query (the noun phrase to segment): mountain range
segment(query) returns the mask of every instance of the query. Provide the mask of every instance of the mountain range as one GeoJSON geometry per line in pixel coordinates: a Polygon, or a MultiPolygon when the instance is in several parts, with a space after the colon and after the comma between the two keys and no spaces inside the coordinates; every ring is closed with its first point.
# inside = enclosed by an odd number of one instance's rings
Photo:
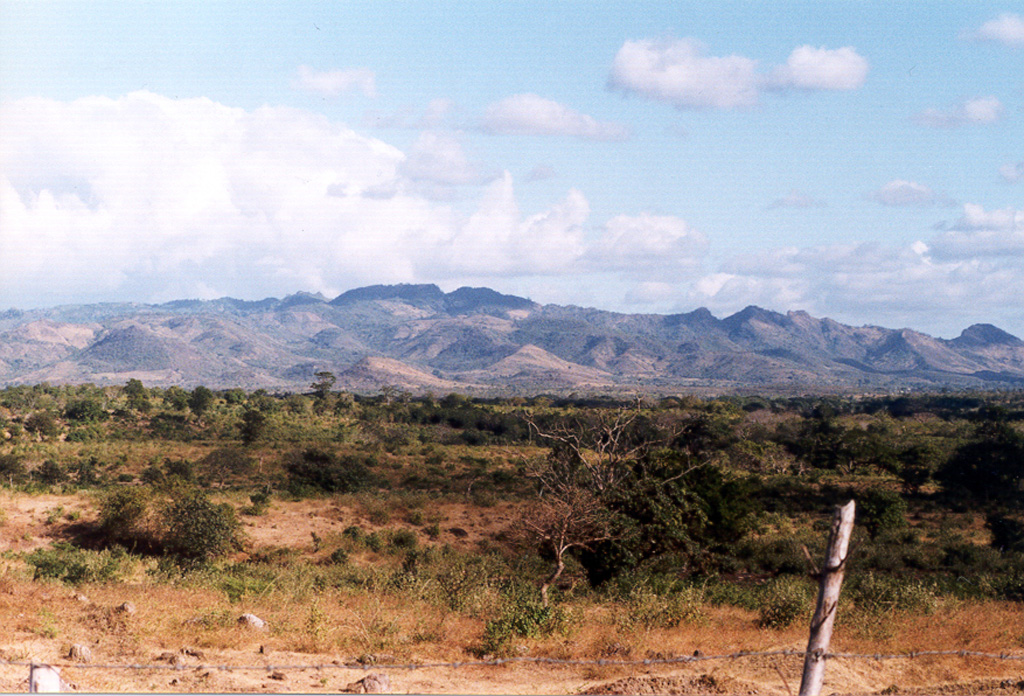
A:
{"type": "Polygon", "coordinates": [[[414,392],[516,394],[548,392],[623,392],[668,393],[691,390],[741,392],[874,391],[906,388],[1024,388],[1024,341],[990,324],[975,324],[950,341],[908,329],[853,327],[798,311],[782,314],[752,306],[720,320],[703,308],[680,314],[627,314],[573,306],[545,305],[485,288],[464,287],[447,294],[433,284],[359,287],[332,299],[307,293],[254,301],[231,299],[174,301],[162,304],[110,303],[0,312],[0,385],[48,383],[121,384],[134,377],[148,386],[196,386],[294,391],[307,389],[318,371],[331,371],[338,377],[337,388],[370,393],[387,386],[414,392]]]}

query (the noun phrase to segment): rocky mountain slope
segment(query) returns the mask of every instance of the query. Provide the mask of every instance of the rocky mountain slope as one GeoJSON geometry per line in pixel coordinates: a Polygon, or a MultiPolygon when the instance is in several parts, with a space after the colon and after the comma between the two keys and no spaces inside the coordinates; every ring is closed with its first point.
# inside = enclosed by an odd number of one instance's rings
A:
{"type": "Polygon", "coordinates": [[[571,306],[544,305],[484,288],[462,288],[446,294],[433,284],[359,287],[332,299],[305,293],[253,302],[227,298],[211,301],[177,301],[159,305],[97,304],[0,313],[0,385],[35,382],[117,384],[135,377],[150,386],[198,386],[305,390],[317,371],[328,370],[339,376],[338,387],[372,392],[386,385],[410,391],[520,393],[547,391],[637,391],[661,393],[696,387],[715,390],[788,391],[955,387],[1024,387],[1024,341],[988,324],[971,325],[957,339],[943,340],[908,329],[853,327],[798,311],[781,314],[752,306],[720,320],[705,309],[674,315],[624,314],[571,306]]]}

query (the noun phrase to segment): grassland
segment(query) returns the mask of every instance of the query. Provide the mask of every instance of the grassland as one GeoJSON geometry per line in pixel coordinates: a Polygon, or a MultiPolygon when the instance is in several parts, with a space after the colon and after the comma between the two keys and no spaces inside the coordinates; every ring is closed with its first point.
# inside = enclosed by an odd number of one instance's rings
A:
{"type": "MultiPolygon", "coordinates": [[[[277,395],[219,392],[209,398],[130,384],[123,388],[25,386],[0,393],[0,660],[64,661],[73,644],[90,646],[92,664],[160,663],[180,670],[131,672],[66,667],[65,678],[87,691],[339,691],[382,663],[461,662],[526,655],[564,660],[638,660],[804,648],[815,588],[803,547],[818,559],[832,506],[853,496],[862,508],[833,648],[840,652],[879,653],[950,649],[1024,654],[1024,580],[1018,451],[1024,399],[1013,393],[844,400],[666,399],[653,403],[543,399],[484,402],[457,396],[415,399],[390,391],[369,399],[345,394],[277,395]],[[552,571],[551,549],[522,522],[538,511],[539,477],[562,456],[545,434],[595,432],[627,413],[631,475],[601,499],[609,534],[569,553],[547,608],[540,603],[539,587],[552,571]],[[218,553],[185,553],[168,542],[171,505],[196,491],[235,522],[231,546],[218,553]],[[112,496],[126,491],[145,499],[148,508],[123,529],[108,525],[112,496]],[[330,664],[353,669],[227,671],[200,666],[330,664]],[[989,469],[970,470],[973,477],[994,477],[996,490],[962,482],[958,470],[993,451],[989,469]],[[245,612],[267,620],[264,632],[238,625],[245,612]]],[[[785,693],[799,683],[800,659],[748,657],[734,660],[656,666],[510,664],[497,667],[430,668],[390,672],[393,691],[440,693],[785,693]]],[[[1018,693],[1024,689],[1021,662],[946,657],[883,661],[831,661],[825,689],[841,693],[1018,693]]],[[[0,691],[20,690],[26,669],[0,665],[0,691]]],[[[583,439],[585,457],[594,457],[603,444],[583,439]]]]}

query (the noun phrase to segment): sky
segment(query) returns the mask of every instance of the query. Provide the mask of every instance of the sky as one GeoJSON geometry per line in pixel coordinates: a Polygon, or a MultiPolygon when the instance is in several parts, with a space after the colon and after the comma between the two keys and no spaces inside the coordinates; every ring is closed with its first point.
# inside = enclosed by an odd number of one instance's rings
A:
{"type": "Polygon", "coordinates": [[[435,283],[448,292],[464,285],[489,287],[544,303],[573,304],[626,312],[684,313],[705,306],[720,318],[752,304],[781,312],[797,310],[855,325],[910,328],[950,339],[973,323],[991,323],[1024,338],[1024,6],[1018,1],[694,2],[452,1],[270,2],[65,2],[0,0],[0,309],[115,301],[281,297],[301,290],[333,297],[351,288],[380,283],[435,283]]]}

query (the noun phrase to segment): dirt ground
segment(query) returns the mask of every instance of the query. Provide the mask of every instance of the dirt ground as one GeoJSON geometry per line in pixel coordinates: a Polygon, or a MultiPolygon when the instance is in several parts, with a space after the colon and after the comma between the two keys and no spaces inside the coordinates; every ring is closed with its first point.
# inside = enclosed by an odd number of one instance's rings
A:
{"type": "MultiPolygon", "coordinates": [[[[139,577],[136,582],[75,588],[52,582],[34,582],[26,577],[17,553],[48,545],[95,519],[95,502],[89,495],[0,495],[0,692],[26,692],[29,667],[2,663],[31,661],[63,664],[62,677],[78,692],[198,692],[321,693],[358,690],[358,681],[371,674],[385,674],[392,693],[553,694],[719,694],[785,696],[799,689],[801,658],[748,656],[727,660],[665,665],[569,665],[518,663],[480,667],[458,641],[480,627],[454,617],[444,624],[445,637],[413,646],[399,658],[386,654],[343,654],[333,651],[299,650],[277,626],[294,625],[302,606],[258,604],[270,624],[266,632],[231,623],[215,632],[197,629],[187,617],[220,607],[240,615],[248,606],[229,604],[214,592],[152,584],[139,577]],[[67,659],[72,645],[89,646],[93,658],[84,665],[67,659]],[[155,664],[160,669],[122,670],[101,665],[155,664]],[[382,662],[414,665],[404,669],[382,669],[382,662]],[[286,666],[320,664],[321,669],[290,669],[286,666]],[[434,662],[459,662],[462,666],[424,666],[434,662]],[[125,601],[134,605],[131,612],[117,611],[125,601]],[[224,664],[252,669],[221,669],[224,664]]],[[[1024,660],[993,660],[952,656],[889,660],[833,660],[827,665],[824,694],[1024,694],[1024,660]]],[[[554,642],[521,645],[521,653],[555,659],[648,659],[692,655],[696,649],[709,656],[737,651],[800,650],[806,645],[806,628],[774,632],[757,629],[750,615],[734,608],[713,609],[704,623],[634,638],[636,649],[619,652],[609,639],[580,634],[554,642]]],[[[1009,649],[1024,657],[1024,609],[1018,605],[990,603],[980,606],[963,605],[905,621],[876,642],[856,626],[838,624],[835,650],[867,653],[938,649],[967,649],[997,653],[1009,649]]],[[[245,519],[251,552],[274,547],[312,548],[314,533],[325,540],[353,523],[372,529],[359,505],[327,501],[274,502],[270,515],[245,519]]],[[[451,503],[430,509],[442,531],[439,540],[468,549],[506,527],[514,511],[501,505],[483,509],[451,503]]],[[[393,528],[405,524],[397,513],[387,525],[393,528]]]]}

